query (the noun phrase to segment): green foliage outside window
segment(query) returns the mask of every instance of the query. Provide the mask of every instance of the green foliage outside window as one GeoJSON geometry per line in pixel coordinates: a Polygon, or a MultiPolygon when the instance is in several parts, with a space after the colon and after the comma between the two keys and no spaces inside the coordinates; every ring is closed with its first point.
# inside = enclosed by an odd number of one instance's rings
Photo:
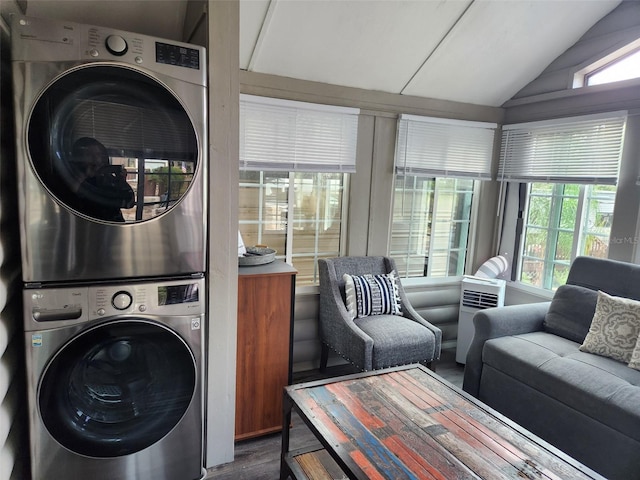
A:
{"type": "Polygon", "coordinates": [[[616,187],[608,185],[589,185],[542,183],[531,183],[529,189],[529,197],[524,236],[524,241],[520,280],[524,283],[547,289],[554,289],[566,282],[570,263],[577,254],[607,258],[608,246],[616,187]]]}

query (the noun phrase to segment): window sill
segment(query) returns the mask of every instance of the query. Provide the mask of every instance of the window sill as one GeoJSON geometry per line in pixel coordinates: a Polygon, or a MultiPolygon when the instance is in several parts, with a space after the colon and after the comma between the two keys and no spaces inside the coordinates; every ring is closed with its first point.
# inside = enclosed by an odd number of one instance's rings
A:
{"type": "Polygon", "coordinates": [[[551,301],[555,292],[554,291],[532,286],[519,282],[508,281],[506,287],[506,292],[505,305],[551,301]]]}
{"type": "Polygon", "coordinates": [[[426,287],[435,286],[460,285],[463,278],[463,276],[452,276],[448,277],[420,277],[402,278],[400,279],[403,287],[408,288],[424,286],[426,287]]]}
{"type": "MultiPolygon", "coordinates": [[[[420,277],[404,278],[400,279],[403,287],[407,289],[423,287],[450,286],[451,285],[456,286],[460,286],[463,276],[454,276],[452,277],[420,277]]],[[[319,286],[315,285],[314,286],[308,285],[306,286],[300,286],[296,287],[296,297],[308,295],[319,295],[319,286]]]]}

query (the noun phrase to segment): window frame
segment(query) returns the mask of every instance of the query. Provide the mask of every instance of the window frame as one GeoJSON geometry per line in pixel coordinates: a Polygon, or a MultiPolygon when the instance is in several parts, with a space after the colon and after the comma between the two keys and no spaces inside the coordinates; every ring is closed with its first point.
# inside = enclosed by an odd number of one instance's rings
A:
{"type": "Polygon", "coordinates": [[[624,62],[632,57],[640,56],[640,48],[637,48],[608,63],[605,65],[586,74],[584,80],[585,86],[590,86],[605,85],[615,83],[622,81],[640,79],[640,71],[638,71],[636,75],[628,78],[621,78],[608,81],[604,81],[596,83],[590,83],[595,76],[605,72],[609,69],[620,65],[624,62]]]}
{"type": "MultiPolygon", "coordinates": [[[[588,202],[596,197],[594,187],[606,185],[555,183],[549,183],[553,190],[550,195],[532,194],[533,184],[545,184],[545,182],[528,182],[527,187],[527,199],[518,256],[520,260],[517,264],[515,280],[520,284],[528,287],[552,291],[557,288],[554,283],[556,265],[568,268],[578,255],[585,255],[584,249],[587,236],[595,234],[587,229],[585,216],[588,212],[588,202]],[[531,200],[535,197],[549,197],[551,201],[548,224],[544,226],[529,223],[531,200]],[[527,232],[530,227],[546,231],[545,253],[543,257],[534,257],[526,253],[527,246],[526,242],[527,232]],[[525,263],[528,258],[536,262],[542,261],[542,286],[523,281],[523,272],[525,263]],[[561,226],[563,201],[572,198],[576,198],[576,210],[572,229],[568,229],[561,226]],[[573,238],[571,247],[570,258],[566,260],[557,259],[558,237],[561,232],[570,233],[573,238]],[[565,188],[570,185],[578,186],[578,194],[565,193],[565,188]]],[[[610,246],[612,229],[610,225],[608,243],[610,246]]],[[[615,202],[616,187],[613,201],[615,202]]]]}
{"type": "MultiPolygon", "coordinates": [[[[335,256],[343,256],[346,248],[348,219],[350,174],[341,172],[331,172],[335,175],[341,175],[341,200],[339,225],[338,252],[327,252],[318,250],[318,235],[314,236],[315,248],[307,253],[294,253],[296,237],[294,229],[296,224],[295,213],[298,209],[295,205],[295,190],[297,186],[296,175],[313,175],[315,181],[318,175],[324,175],[330,172],[297,172],[291,171],[286,173],[287,189],[287,205],[284,231],[278,234],[284,236],[284,252],[277,252],[276,257],[295,267],[297,258],[313,258],[312,280],[308,283],[304,281],[300,267],[297,281],[303,286],[318,286],[318,278],[317,259],[335,256]]],[[[281,173],[284,177],[286,172],[270,171],[257,171],[252,171],[260,176],[259,182],[253,185],[240,178],[239,187],[241,192],[243,188],[255,188],[259,191],[257,209],[259,213],[255,220],[244,220],[239,216],[239,229],[242,234],[242,225],[255,225],[258,231],[257,241],[264,244],[264,225],[270,221],[264,218],[265,201],[264,190],[267,186],[265,180],[265,175],[281,173]]],[[[322,218],[317,218],[312,222],[320,223],[327,220],[322,218]]],[[[243,241],[249,237],[243,236],[243,241]]]]}
{"type": "MultiPolygon", "coordinates": [[[[614,50],[602,57],[590,60],[584,64],[574,72],[571,88],[576,89],[586,87],[593,88],[601,85],[588,85],[588,77],[593,74],[619,61],[625,57],[637,51],[640,51],[640,38],[614,50]]],[[[609,86],[617,84],[619,82],[613,82],[604,84],[609,86]]],[[[640,78],[630,79],[640,81],[640,78]]]]}
{"type": "MultiPolygon", "coordinates": [[[[345,251],[349,194],[349,173],[355,173],[356,165],[360,110],[356,108],[254,95],[240,94],[240,125],[239,168],[241,172],[246,171],[258,172],[259,177],[258,184],[245,183],[241,173],[239,183],[240,193],[253,185],[258,188],[257,218],[244,221],[239,217],[239,232],[242,224],[251,224],[257,226],[257,241],[262,243],[265,221],[263,213],[266,205],[264,192],[266,188],[265,175],[286,178],[286,220],[285,231],[279,235],[277,249],[285,249],[277,257],[294,266],[295,259],[312,258],[312,273],[298,262],[298,282],[306,284],[305,275],[311,275],[310,285],[318,285],[317,259],[328,256],[342,255],[345,251]],[[312,176],[312,191],[316,191],[323,175],[338,175],[340,179],[340,211],[338,241],[338,252],[324,253],[317,250],[322,239],[317,226],[328,221],[326,209],[324,218],[316,218],[321,209],[313,208],[308,224],[313,225],[313,248],[308,252],[296,253],[296,214],[298,197],[297,188],[304,183],[304,176],[312,176]],[[284,236],[280,246],[280,235],[284,236]]],[[[326,196],[314,195],[318,202],[326,196]]]]}
{"type": "MultiPolygon", "coordinates": [[[[398,274],[402,279],[417,278],[428,278],[433,277],[435,253],[447,251],[447,267],[445,275],[439,275],[433,278],[444,278],[461,276],[466,272],[472,240],[475,235],[474,231],[478,209],[474,200],[478,198],[480,183],[477,179],[439,176],[429,177],[399,172],[394,175],[394,202],[397,197],[396,188],[399,182],[406,182],[407,177],[414,179],[412,188],[415,192],[415,184],[420,178],[434,183],[431,192],[431,211],[430,218],[424,222],[428,225],[425,235],[430,237],[427,250],[422,254],[412,254],[410,248],[401,251],[397,249],[391,250],[393,243],[394,229],[393,225],[395,216],[392,212],[390,235],[390,255],[395,258],[406,258],[406,265],[398,274]],[[466,228],[462,235],[465,239],[463,248],[459,246],[453,248],[449,241],[446,249],[438,248],[436,241],[437,231],[433,231],[438,222],[436,218],[440,194],[453,192],[449,189],[444,190],[442,184],[444,180],[452,180],[456,182],[456,186],[453,191],[454,194],[467,193],[471,196],[468,213],[468,220],[464,221],[460,219],[451,217],[447,222],[452,223],[466,223],[466,228]],[[422,275],[409,275],[409,259],[421,257],[427,262],[422,275]],[[457,272],[453,275],[449,274],[451,253],[464,251],[464,259],[456,266],[457,272]],[[458,181],[472,181],[470,190],[462,190],[457,187],[458,181]]],[[[405,245],[410,247],[412,242],[410,233],[405,245]]],[[[411,201],[412,210],[415,202],[411,201]]],[[[412,199],[416,197],[414,192],[412,199]]]]}
{"type": "MultiPolygon", "coordinates": [[[[430,241],[424,256],[428,262],[421,276],[409,276],[409,263],[411,248],[402,251],[399,255],[407,257],[407,266],[401,278],[426,278],[432,275],[438,247],[435,237],[438,233],[437,212],[439,197],[438,179],[452,179],[456,181],[472,181],[470,190],[471,200],[467,214],[466,229],[463,236],[466,240],[463,249],[458,245],[453,249],[449,240],[447,247],[447,264],[445,275],[439,278],[463,275],[467,268],[468,256],[475,237],[475,219],[478,211],[473,200],[478,198],[479,180],[490,180],[492,176],[492,165],[495,154],[497,123],[401,114],[398,119],[396,135],[392,197],[395,204],[397,182],[410,177],[415,179],[414,186],[418,178],[433,179],[432,216],[427,223],[428,229],[422,242],[430,241]],[[464,250],[464,259],[456,265],[456,275],[450,274],[452,252],[464,250]]],[[[398,256],[397,250],[392,250],[395,207],[393,207],[389,227],[389,255],[398,256]]],[[[451,215],[447,223],[459,221],[451,215]]],[[[411,238],[407,238],[406,246],[411,247],[411,238]]]]}

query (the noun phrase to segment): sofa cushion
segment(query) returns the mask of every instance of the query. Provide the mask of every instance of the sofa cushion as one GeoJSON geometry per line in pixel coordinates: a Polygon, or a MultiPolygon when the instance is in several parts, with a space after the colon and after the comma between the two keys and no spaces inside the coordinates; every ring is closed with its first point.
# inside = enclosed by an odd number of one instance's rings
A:
{"type": "Polygon", "coordinates": [[[640,431],[637,427],[640,423],[640,371],[632,369],[624,364],[605,357],[594,355],[579,351],[579,343],[545,332],[535,332],[520,335],[497,338],[486,341],[483,351],[483,362],[511,377],[572,408],[640,442],[640,431]]]}
{"type": "Polygon", "coordinates": [[[596,308],[589,332],[580,348],[581,351],[602,355],[628,364],[640,333],[640,301],[624,298],[611,296],[599,290],[596,308]]]}
{"type": "Polygon", "coordinates": [[[589,330],[595,311],[598,296],[597,291],[584,287],[573,285],[562,285],[556,290],[550,306],[543,323],[543,327],[545,331],[549,332],[579,343],[583,342],[589,330]]]}
{"type": "Polygon", "coordinates": [[[360,318],[373,315],[402,315],[400,304],[400,300],[395,270],[388,274],[381,274],[375,275],[367,274],[359,276],[357,275],[343,274],[343,279],[345,283],[346,308],[352,318],[360,318]]]}
{"type": "Polygon", "coordinates": [[[589,288],[595,291],[601,290],[615,296],[640,300],[640,265],[631,263],[593,257],[579,256],[572,262],[566,284],[578,285],[589,288]]]}

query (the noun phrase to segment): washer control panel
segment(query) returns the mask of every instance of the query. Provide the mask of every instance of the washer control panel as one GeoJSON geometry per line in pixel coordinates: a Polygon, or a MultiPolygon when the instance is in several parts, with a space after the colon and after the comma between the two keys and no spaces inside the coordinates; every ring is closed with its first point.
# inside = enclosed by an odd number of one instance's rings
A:
{"type": "Polygon", "coordinates": [[[101,286],[91,287],[88,289],[90,314],[93,317],[104,317],[120,313],[131,313],[136,311],[136,303],[138,307],[142,306],[142,312],[147,311],[146,304],[147,299],[146,292],[150,286],[144,284],[139,285],[121,286],[101,286]]]}
{"type": "Polygon", "coordinates": [[[194,278],[160,282],[143,282],[132,284],[122,284],[52,288],[24,289],[23,294],[25,309],[25,329],[31,324],[38,328],[42,328],[42,323],[62,322],[62,325],[121,315],[131,315],[138,314],[171,316],[204,314],[204,278],[194,278]]]}

